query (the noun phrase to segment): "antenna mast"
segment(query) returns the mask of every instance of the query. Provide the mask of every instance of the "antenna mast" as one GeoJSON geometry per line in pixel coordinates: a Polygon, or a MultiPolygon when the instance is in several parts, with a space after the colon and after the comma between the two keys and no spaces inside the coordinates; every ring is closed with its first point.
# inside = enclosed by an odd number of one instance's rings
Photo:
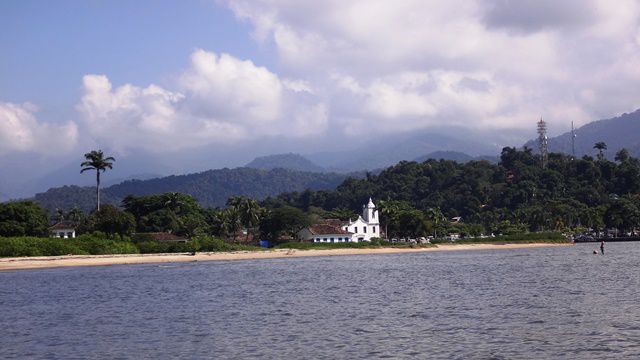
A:
{"type": "Polygon", "coordinates": [[[548,158],[548,139],[546,133],[547,129],[546,122],[541,118],[537,125],[538,139],[538,143],[541,161],[541,167],[545,169],[547,164],[548,158]]]}
{"type": "Polygon", "coordinates": [[[572,154],[574,160],[576,156],[575,146],[575,142],[576,134],[573,121],[571,123],[571,134],[572,150],[572,154]]]}

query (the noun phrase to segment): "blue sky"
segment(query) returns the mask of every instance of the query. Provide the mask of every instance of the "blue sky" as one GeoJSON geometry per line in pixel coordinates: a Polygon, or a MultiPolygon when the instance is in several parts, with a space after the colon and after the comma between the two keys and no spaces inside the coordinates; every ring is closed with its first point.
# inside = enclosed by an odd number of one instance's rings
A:
{"type": "Polygon", "coordinates": [[[210,1],[153,1],[149,0],[131,1],[53,1],[22,0],[0,2],[0,21],[7,31],[0,32],[0,45],[4,54],[0,59],[0,100],[19,103],[30,102],[38,105],[42,116],[55,121],[57,116],[74,117],[74,107],[80,97],[82,76],[89,73],[108,74],[114,84],[130,83],[141,84],[157,83],[161,85],[187,64],[189,53],[198,48],[234,54],[239,57],[251,59],[257,64],[273,67],[273,62],[262,54],[261,47],[251,39],[249,25],[237,21],[231,11],[210,1]]]}
{"type": "MultiPolygon", "coordinates": [[[[346,148],[365,141],[383,141],[388,135],[439,134],[478,139],[498,153],[502,146],[519,146],[535,136],[535,124],[541,116],[547,121],[551,137],[569,130],[572,120],[576,126],[640,109],[640,2],[636,0],[353,0],[302,1],[296,0],[217,0],[55,1],[0,0],[0,165],[0,193],[10,192],[8,183],[19,184],[53,171],[56,165],[71,163],[89,149],[100,148],[122,159],[143,153],[147,159],[184,159],[216,149],[228,150],[204,158],[206,166],[227,165],[231,154],[242,152],[245,159],[268,151],[312,153],[346,148]],[[20,166],[33,162],[41,166],[20,166]]],[[[170,171],[203,170],[176,160],[170,171]]]]}

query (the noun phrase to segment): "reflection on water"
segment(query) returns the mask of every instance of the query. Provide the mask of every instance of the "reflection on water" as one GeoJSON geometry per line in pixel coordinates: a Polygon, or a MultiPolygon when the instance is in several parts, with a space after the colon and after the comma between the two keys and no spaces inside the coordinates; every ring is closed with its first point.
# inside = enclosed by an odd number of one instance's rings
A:
{"type": "Polygon", "coordinates": [[[593,243],[570,247],[485,251],[469,251],[220,262],[51,269],[0,273],[0,358],[132,358],[141,359],[176,358],[457,358],[461,359],[634,358],[640,357],[640,310],[637,303],[640,278],[637,260],[640,254],[640,243],[610,243],[605,256],[592,255],[593,243]]]}

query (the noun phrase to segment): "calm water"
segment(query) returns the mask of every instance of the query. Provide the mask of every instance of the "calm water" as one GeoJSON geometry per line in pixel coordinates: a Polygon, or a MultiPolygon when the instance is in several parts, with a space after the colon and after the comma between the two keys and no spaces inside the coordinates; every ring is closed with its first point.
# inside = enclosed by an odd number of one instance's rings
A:
{"type": "Polygon", "coordinates": [[[611,243],[604,257],[590,254],[597,244],[583,244],[572,247],[487,251],[436,252],[417,254],[356,256],[227,262],[208,262],[167,265],[141,265],[1,272],[0,280],[0,358],[71,359],[98,358],[120,359],[199,358],[273,358],[277,359],[338,358],[549,359],[640,358],[639,265],[640,243],[611,243]]]}

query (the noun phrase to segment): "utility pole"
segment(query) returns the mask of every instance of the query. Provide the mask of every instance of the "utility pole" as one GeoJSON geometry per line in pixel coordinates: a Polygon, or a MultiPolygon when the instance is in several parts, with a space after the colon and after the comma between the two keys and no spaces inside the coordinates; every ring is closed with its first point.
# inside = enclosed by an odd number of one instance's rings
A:
{"type": "Polygon", "coordinates": [[[547,130],[546,123],[541,117],[539,122],[537,124],[538,139],[538,143],[541,161],[541,166],[543,169],[546,168],[548,160],[548,139],[546,133],[547,130]]]}

